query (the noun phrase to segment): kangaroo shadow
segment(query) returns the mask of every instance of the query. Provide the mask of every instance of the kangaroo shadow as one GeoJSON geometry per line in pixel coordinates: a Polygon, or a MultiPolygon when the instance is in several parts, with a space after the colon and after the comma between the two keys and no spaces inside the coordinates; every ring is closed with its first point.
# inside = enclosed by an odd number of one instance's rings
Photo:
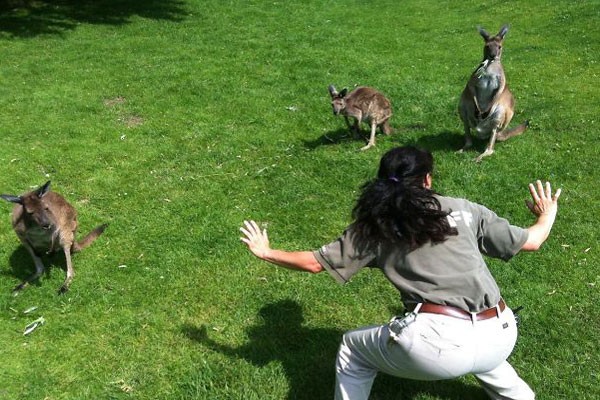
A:
{"type": "MultiPolygon", "coordinates": [[[[339,144],[345,142],[353,142],[360,143],[362,147],[368,143],[370,135],[370,128],[365,130],[365,125],[361,123],[361,127],[357,135],[355,132],[346,127],[340,128],[336,130],[333,130],[323,134],[319,138],[311,140],[303,140],[305,147],[311,150],[313,150],[320,146],[333,145],[339,144]]],[[[396,133],[400,132],[401,129],[394,128],[391,134],[387,135],[382,132],[380,128],[377,128],[376,135],[376,140],[382,137],[394,137],[396,133]]]]}
{"type": "Polygon", "coordinates": [[[361,130],[358,135],[351,131],[346,127],[344,127],[324,133],[324,134],[317,138],[312,140],[303,140],[305,147],[309,149],[313,150],[321,146],[334,145],[339,144],[345,142],[355,142],[366,143],[368,137],[368,133],[366,133],[361,130]]]}
{"type": "Polygon", "coordinates": [[[410,145],[421,148],[427,149],[431,151],[454,152],[459,150],[463,147],[465,139],[463,134],[455,131],[445,130],[435,134],[426,134],[419,136],[417,139],[409,140],[403,144],[410,145]]]}
{"type": "MultiPolygon", "coordinates": [[[[35,265],[31,256],[27,250],[23,245],[19,245],[11,255],[9,260],[10,270],[2,270],[0,274],[4,276],[9,276],[18,280],[14,286],[16,286],[30,277],[35,271],[35,265]]],[[[43,256],[42,261],[45,267],[44,274],[46,277],[50,276],[52,270],[57,267],[66,272],[66,261],[64,253],[61,251],[57,251],[57,252],[43,256]]],[[[40,278],[29,283],[32,285],[41,286],[40,278]]]]}
{"type": "MultiPolygon", "coordinates": [[[[265,306],[258,311],[263,323],[247,328],[248,343],[238,347],[232,347],[218,342],[208,337],[206,326],[197,327],[189,325],[182,326],[181,330],[190,339],[228,356],[240,358],[260,367],[274,361],[281,363],[289,382],[288,400],[308,400],[329,399],[333,397],[335,382],[335,363],[337,351],[343,332],[337,329],[319,328],[310,328],[303,326],[304,319],[301,305],[291,300],[282,300],[265,306]]],[[[379,374],[371,393],[371,399],[412,399],[423,393],[431,393],[447,400],[462,400],[466,398],[476,400],[485,398],[483,390],[475,386],[468,386],[457,380],[437,383],[412,381],[379,374]]]]}
{"type": "MultiPolygon", "coordinates": [[[[464,144],[464,134],[460,132],[445,130],[435,134],[422,134],[416,139],[407,138],[403,133],[415,131],[424,131],[427,129],[426,125],[420,124],[412,124],[404,126],[395,126],[393,132],[389,137],[393,142],[403,146],[408,145],[427,149],[433,151],[456,152],[462,148],[464,144]]],[[[306,148],[313,150],[321,146],[334,145],[349,141],[366,144],[368,140],[369,132],[361,130],[358,136],[346,128],[339,128],[339,129],[328,132],[313,140],[304,140],[304,144],[306,148]]],[[[485,148],[487,141],[480,141],[474,138],[472,147],[469,151],[480,152],[485,148]]],[[[376,137],[386,137],[378,129],[376,137]]]]}

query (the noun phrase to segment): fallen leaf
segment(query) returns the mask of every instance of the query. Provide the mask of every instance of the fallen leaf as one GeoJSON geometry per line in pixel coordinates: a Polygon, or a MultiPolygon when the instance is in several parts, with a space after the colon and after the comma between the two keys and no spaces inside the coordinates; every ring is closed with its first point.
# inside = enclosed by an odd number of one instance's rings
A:
{"type": "Polygon", "coordinates": [[[39,318],[27,325],[23,334],[25,336],[30,334],[31,333],[40,326],[44,324],[45,323],[45,319],[42,317],[39,318]]]}

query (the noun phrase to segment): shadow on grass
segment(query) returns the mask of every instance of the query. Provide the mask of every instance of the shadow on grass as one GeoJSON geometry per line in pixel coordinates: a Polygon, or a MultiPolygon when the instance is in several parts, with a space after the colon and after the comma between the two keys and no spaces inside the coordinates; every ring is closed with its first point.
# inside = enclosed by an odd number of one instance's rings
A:
{"type": "MultiPolygon", "coordinates": [[[[289,381],[290,389],[286,399],[308,399],[312,400],[333,398],[335,379],[335,362],[337,351],[343,332],[339,330],[323,328],[309,328],[303,326],[304,319],[301,305],[291,300],[283,300],[278,302],[266,305],[258,312],[263,324],[247,328],[248,343],[238,347],[233,347],[219,343],[208,337],[206,326],[197,327],[185,324],[180,330],[190,339],[228,356],[243,359],[259,367],[274,361],[280,362],[289,381]]],[[[413,399],[426,392],[445,400],[486,399],[483,390],[475,386],[469,386],[457,380],[431,383],[406,380],[380,374],[375,382],[370,399],[413,399]]]]}
{"type": "MultiPolygon", "coordinates": [[[[16,278],[13,286],[15,287],[31,276],[35,271],[35,267],[33,259],[25,247],[21,245],[19,245],[12,254],[10,258],[10,270],[1,270],[0,275],[16,278]]],[[[58,251],[53,254],[42,257],[42,261],[45,267],[44,274],[38,279],[30,283],[30,285],[41,286],[40,280],[45,276],[49,276],[54,267],[58,267],[62,272],[60,273],[66,273],[66,260],[63,251],[58,251]]]]}
{"type": "MultiPolygon", "coordinates": [[[[399,146],[411,145],[432,151],[455,152],[462,148],[464,144],[464,134],[460,132],[446,130],[435,134],[430,134],[426,133],[426,126],[419,124],[413,125],[394,127],[394,132],[388,137],[399,146]],[[409,139],[405,133],[413,131],[421,131],[425,132],[416,139],[409,139]]],[[[360,137],[355,135],[345,128],[341,128],[337,130],[328,132],[316,139],[312,140],[304,140],[304,144],[306,148],[313,150],[320,146],[337,145],[343,142],[347,142],[352,141],[357,143],[358,149],[366,144],[368,140],[369,133],[361,131],[360,137]]],[[[473,148],[469,151],[482,151],[485,147],[488,141],[481,141],[474,139],[473,148]]],[[[386,136],[377,131],[376,140],[386,136]]]]}
{"type": "Polygon", "coordinates": [[[273,361],[280,362],[289,381],[290,388],[287,399],[331,399],[335,380],[334,367],[335,359],[342,332],[334,329],[308,328],[303,326],[303,315],[301,307],[298,303],[290,300],[283,300],[263,307],[259,312],[259,316],[263,320],[262,324],[247,328],[249,343],[236,348],[221,344],[208,337],[205,325],[200,328],[185,326],[181,329],[190,338],[214,350],[233,357],[241,358],[259,367],[264,366],[273,361]]]}
{"type": "Polygon", "coordinates": [[[364,146],[367,142],[368,138],[365,134],[364,136],[362,130],[360,136],[355,135],[355,134],[344,127],[333,131],[328,132],[322,135],[318,138],[313,140],[303,140],[305,148],[313,150],[321,146],[334,145],[339,144],[343,142],[351,142],[362,143],[360,147],[364,146]]]}
{"type": "Polygon", "coordinates": [[[183,20],[185,13],[183,0],[148,0],[144,1],[132,0],[0,0],[0,33],[4,33],[11,37],[33,37],[43,34],[59,34],[76,28],[79,23],[115,25],[121,25],[129,22],[132,17],[137,16],[145,18],[175,21],[183,20]]]}
{"type": "Polygon", "coordinates": [[[447,130],[434,134],[425,134],[414,140],[409,141],[405,144],[427,149],[433,152],[441,151],[444,152],[455,152],[462,148],[464,144],[464,134],[447,130]]]}

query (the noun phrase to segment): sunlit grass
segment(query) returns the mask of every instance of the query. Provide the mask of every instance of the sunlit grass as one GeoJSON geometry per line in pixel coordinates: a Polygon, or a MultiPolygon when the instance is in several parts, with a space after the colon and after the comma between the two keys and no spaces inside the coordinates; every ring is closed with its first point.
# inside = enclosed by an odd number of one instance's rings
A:
{"type": "MultiPolygon", "coordinates": [[[[560,212],[552,236],[540,253],[519,255],[507,265],[490,259],[490,266],[509,305],[525,305],[520,340],[510,361],[542,399],[597,399],[599,338],[597,229],[598,201],[598,29],[593,29],[600,14],[599,2],[527,1],[483,5],[477,2],[278,2],[166,1],[136,2],[35,2],[31,13],[0,7],[1,90],[0,103],[0,193],[21,193],[48,180],[79,210],[80,234],[105,221],[111,226],[92,246],[74,257],[76,275],[68,295],[55,295],[64,277],[59,256],[41,280],[13,299],[9,292],[33,264],[10,228],[10,205],[6,202],[0,227],[0,337],[3,366],[0,370],[0,399],[134,398],[139,399],[322,399],[332,398],[335,354],[342,332],[358,326],[384,322],[401,308],[398,295],[377,271],[364,271],[344,288],[325,275],[308,276],[274,268],[252,258],[240,243],[238,228],[244,219],[253,218],[269,228],[272,245],[288,249],[313,249],[334,239],[347,224],[359,185],[375,173],[380,156],[395,145],[414,144],[431,149],[436,159],[435,187],[440,192],[479,201],[521,226],[533,222],[524,204],[527,183],[539,177],[563,188],[560,212]],[[503,23],[510,23],[503,58],[507,77],[517,102],[514,124],[530,118],[532,127],[522,136],[497,145],[495,154],[477,165],[472,160],[486,143],[465,154],[454,154],[462,143],[462,127],[456,109],[460,92],[482,53],[477,24],[495,32],[503,23]],[[392,100],[394,136],[377,138],[377,148],[359,153],[364,141],[346,134],[344,121],[330,114],[327,86],[372,85],[392,100]],[[25,325],[42,315],[47,323],[24,338],[25,325]]],[[[473,378],[429,384],[379,377],[372,392],[373,399],[485,399],[473,378]]]]}

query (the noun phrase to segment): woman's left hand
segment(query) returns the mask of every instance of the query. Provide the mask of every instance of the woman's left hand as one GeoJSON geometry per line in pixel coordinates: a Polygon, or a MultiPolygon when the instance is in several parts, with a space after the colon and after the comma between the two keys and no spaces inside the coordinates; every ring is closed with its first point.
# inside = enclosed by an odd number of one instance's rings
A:
{"type": "Polygon", "coordinates": [[[240,238],[248,247],[248,248],[257,258],[265,259],[268,253],[271,249],[266,229],[261,230],[257,223],[252,220],[248,221],[244,221],[244,225],[239,229],[245,236],[240,238]]]}

